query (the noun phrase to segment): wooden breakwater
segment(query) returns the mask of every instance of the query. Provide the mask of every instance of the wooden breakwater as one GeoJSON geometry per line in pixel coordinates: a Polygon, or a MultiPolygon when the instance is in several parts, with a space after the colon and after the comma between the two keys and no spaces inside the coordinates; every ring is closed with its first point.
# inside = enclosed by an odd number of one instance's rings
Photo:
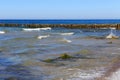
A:
{"type": "Polygon", "coordinates": [[[120,24],[2,24],[1,22],[0,27],[19,27],[32,28],[38,28],[51,27],[51,28],[55,27],[59,27],[72,28],[80,28],[93,29],[106,28],[114,27],[115,28],[119,30],[120,30],[120,24]]]}

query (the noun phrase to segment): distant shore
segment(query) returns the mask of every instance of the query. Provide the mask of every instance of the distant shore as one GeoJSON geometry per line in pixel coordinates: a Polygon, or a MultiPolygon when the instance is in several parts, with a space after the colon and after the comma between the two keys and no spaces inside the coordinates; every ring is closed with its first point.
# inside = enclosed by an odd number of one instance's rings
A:
{"type": "Polygon", "coordinates": [[[19,27],[32,28],[37,28],[50,27],[52,28],[57,27],[71,28],[80,28],[83,29],[81,28],[90,29],[100,29],[101,27],[101,29],[113,27],[117,29],[118,30],[120,30],[120,24],[6,24],[0,23],[0,27],[19,27]]]}

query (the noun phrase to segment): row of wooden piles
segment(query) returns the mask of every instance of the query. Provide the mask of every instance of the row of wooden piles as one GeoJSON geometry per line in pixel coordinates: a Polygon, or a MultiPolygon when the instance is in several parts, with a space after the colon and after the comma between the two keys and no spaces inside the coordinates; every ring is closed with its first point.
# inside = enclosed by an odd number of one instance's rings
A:
{"type": "Polygon", "coordinates": [[[0,24],[0,27],[20,27],[33,28],[37,28],[50,27],[59,27],[72,28],[80,28],[93,29],[105,28],[109,28],[113,27],[119,30],[120,30],[120,24],[0,24]]]}

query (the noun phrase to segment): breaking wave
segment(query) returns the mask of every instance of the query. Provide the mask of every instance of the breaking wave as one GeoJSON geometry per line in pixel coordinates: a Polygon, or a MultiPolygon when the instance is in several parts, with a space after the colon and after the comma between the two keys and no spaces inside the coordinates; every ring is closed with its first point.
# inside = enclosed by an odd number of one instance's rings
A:
{"type": "Polygon", "coordinates": [[[99,77],[103,75],[104,71],[100,71],[90,70],[86,71],[78,69],[79,72],[77,72],[71,76],[70,75],[70,79],[67,80],[97,80],[95,78],[99,77]]]}
{"type": "Polygon", "coordinates": [[[61,41],[69,43],[73,42],[72,41],[65,38],[64,37],[61,41]]]}
{"type": "Polygon", "coordinates": [[[69,35],[67,36],[72,35],[75,33],[71,32],[69,33],[62,33],[59,35],[69,35]]]}
{"type": "Polygon", "coordinates": [[[0,31],[0,34],[5,34],[5,31],[0,31]]]}
{"type": "Polygon", "coordinates": [[[120,78],[120,68],[119,70],[115,72],[108,78],[106,79],[109,80],[119,80],[120,78]]]}
{"type": "Polygon", "coordinates": [[[39,36],[36,38],[40,39],[43,39],[49,37],[51,35],[45,35],[43,36],[39,36]]]}
{"type": "Polygon", "coordinates": [[[47,28],[23,28],[23,31],[34,31],[47,30],[51,30],[51,28],[49,27],[45,27],[47,28]]]}
{"type": "Polygon", "coordinates": [[[45,27],[47,28],[40,28],[40,30],[51,30],[51,28],[49,27],[45,27]]]}
{"type": "Polygon", "coordinates": [[[108,39],[112,39],[112,38],[116,39],[120,37],[118,36],[117,36],[112,32],[115,31],[116,33],[116,28],[110,28],[111,30],[110,34],[107,36],[105,37],[108,39]]]}

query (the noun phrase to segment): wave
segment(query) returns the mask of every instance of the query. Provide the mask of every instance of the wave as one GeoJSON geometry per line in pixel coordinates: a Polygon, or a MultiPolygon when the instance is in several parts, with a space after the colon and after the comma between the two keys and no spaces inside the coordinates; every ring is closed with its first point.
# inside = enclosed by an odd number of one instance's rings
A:
{"type": "Polygon", "coordinates": [[[74,74],[70,76],[70,78],[74,78],[76,80],[97,80],[95,79],[103,75],[104,71],[92,70],[86,70],[88,71],[78,69],[72,69],[75,70],[79,71],[74,74]]]}
{"type": "Polygon", "coordinates": [[[47,30],[51,30],[51,28],[49,27],[45,27],[47,28],[23,28],[24,31],[34,31],[47,30]]]}
{"type": "Polygon", "coordinates": [[[47,28],[40,28],[40,30],[51,30],[51,28],[49,27],[45,27],[47,28]]]}
{"type": "Polygon", "coordinates": [[[113,30],[116,30],[116,28],[111,28],[111,31],[109,35],[105,37],[108,39],[118,39],[119,37],[120,36],[116,36],[113,32],[113,30]]]}
{"type": "Polygon", "coordinates": [[[5,31],[0,31],[0,34],[5,34],[5,31]]]}
{"type": "Polygon", "coordinates": [[[65,38],[60,41],[63,41],[69,43],[73,42],[72,41],[65,38]]]}
{"type": "Polygon", "coordinates": [[[110,34],[107,36],[105,37],[108,39],[118,39],[119,37],[120,36],[115,36],[117,35],[110,33],[112,34],[110,34]]]}
{"type": "Polygon", "coordinates": [[[120,78],[120,68],[119,70],[113,73],[111,77],[108,78],[108,80],[119,80],[120,78]]]}
{"type": "Polygon", "coordinates": [[[24,31],[39,31],[41,29],[37,28],[23,28],[24,31]]]}
{"type": "Polygon", "coordinates": [[[61,33],[61,35],[69,35],[67,36],[72,35],[75,33],[71,32],[69,33],[61,33]]]}
{"type": "Polygon", "coordinates": [[[40,39],[43,39],[49,37],[51,35],[45,35],[43,36],[39,36],[36,38],[40,39]]]}

